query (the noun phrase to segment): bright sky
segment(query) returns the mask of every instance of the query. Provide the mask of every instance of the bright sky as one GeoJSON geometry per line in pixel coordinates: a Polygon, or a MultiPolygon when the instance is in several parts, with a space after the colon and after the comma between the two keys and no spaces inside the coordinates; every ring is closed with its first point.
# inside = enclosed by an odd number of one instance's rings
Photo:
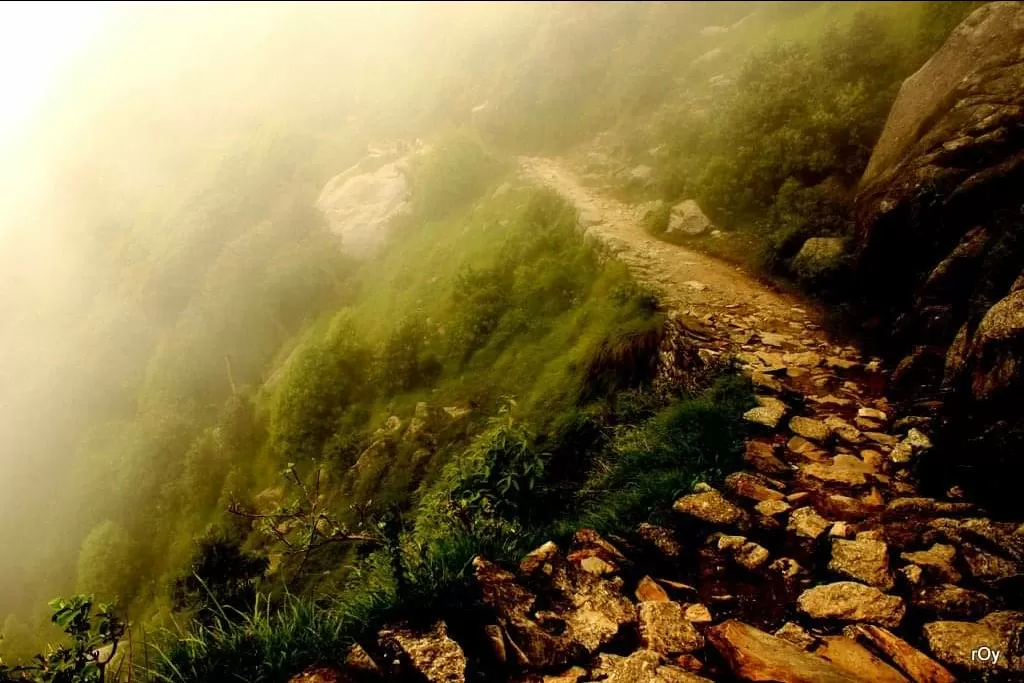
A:
{"type": "Polygon", "coordinates": [[[111,10],[110,2],[5,2],[0,2],[0,147],[17,132],[20,124],[32,115],[60,72],[90,40],[98,34],[111,10]]]}

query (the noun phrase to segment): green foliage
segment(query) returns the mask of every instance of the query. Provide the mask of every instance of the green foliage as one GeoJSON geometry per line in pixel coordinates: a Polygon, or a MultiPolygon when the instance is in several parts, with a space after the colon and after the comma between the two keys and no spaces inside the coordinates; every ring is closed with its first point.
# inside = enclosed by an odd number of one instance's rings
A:
{"type": "Polygon", "coordinates": [[[347,592],[328,602],[288,595],[277,601],[259,595],[252,609],[242,612],[225,607],[205,622],[192,622],[188,631],[164,631],[158,634],[155,641],[165,643],[165,648],[153,643],[157,654],[150,670],[141,672],[150,680],[168,683],[219,683],[230,680],[260,681],[267,683],[284,683],[312,662],[340,665],[354,636],[361,633],[365,625],[375,623],[388,598],[387,592],[364,586],[363,590],[347,592]]]}
{"type": "Polygon", "coordinates": [[[426,321],[419,316],[409,316],[401,320],[385,341],[379,359],[378,384],[385,392],[394,394],[432,385],[443,370],[441,360],[435,351],[431,350],[431,331],[426,321]]]}
{"type": "Polygon", "coordinates": [[[572,507],[579,511],[570,513],[557,525],[568,531],[581,527],[594,528],[603,532],[620,532],[651,516],[652,511],[664,508],[680,495],[689,491],[697,481],[712,481],[739,466],[746,431],[741,415],[753,405],[749,381],[737,375],[725,375],[699,396],[685,398],[656,412],[651,418],[636,425],[620,429],[605,451],[598,456],[572,507]]]}
{"type": "Polygon", "coordinates": [[[451,503],[465,518],[473,521],[494,516],[501,518],[524,518],[528,516],[536,491],[544,477],[546,454],[538,451],[534,443],[534,438],[523,424],[513,418],[515,403],[511,402],[501,408],[498,415],[490,420],[487,429],[475,439],[472,445],[457,463],[462,474],[451,496],[451,503]]]}
{"type": "Polygon", "coordinates": [[[109,599],[133,597],[140,578],[139,573],[141,559],[139,546],[122,526],[108,519],[94,527],[82,544],[78,565],[78,591],[99,594],[109,599]]]}
{"type": "Polygon", "coordinates": [[[311,335],[293,354],[286,374],[275,392],[270,419],[270,439],[277,452],[291,459],[314,459],[320,456],[322,449],[346,407],[371,395],[372,390],[369,384],[372,352],[360,338],[360,333],[353,323],[349,313],[342,311],[332,319],[328,328],[322,336],[311,335]]]}
{"type": "Polygon", "coordinates": [[[222,606],[243,612],[247,611],[255,605],[257,582],[264,576],[269,564],[266,558],[247,553],[241,548],[239,539],[216,535],[201,540],[197,543],[190,566],[185,574],[175,579],[171,587],[171,596],[175,609],[194,613],[200,621],[208,622],[218,614],[222,606]]]}
{"type": "Polygon", "coordinates": [[[498,160],[488,152],[484,146],[468,132],[460,132],[439,143],[433,153],[420,157],[412,172],[412,207],[415,214],[429,220],[440,218],[476,197],[486,188],[501,169],[498,160]]]}
{"type": "Polygon", "coordinates": [[[452,303],[458,312],[452,337],[455,347],[466,358],[483,346],[498,327],[505,312],[509,309],[514,276],[514,272],[502,264],[479,270],[470,265],[459,273],[453,287],[452,303]]]}
{"type": "MultiPolygon", "coordinates": [[[[732,84],[716,93],[711,111],[687,106],[663,118],[655,140],[667,142],[667,157],[660,161],[655,176],[663,196],[671,201],[687,194],[695,198],[719,226],[753,233],[754,241],[734,240],[727,244],[743,251],[752,242],[760,252],[754,259],[740,252],[732,257],[754,261],[771,271],[784,273],[805,238],[813,236],[848,236],[851,229],[850,200],[901,82],[928,58],[958,21],[970,10],[969,3],[905,3],[901,7],[851,3],[845,15],[839,5],[825,4],[817,11],[778,15],[780,39],[768,32],[747,55],[732,84]],[[790,23],[793,33],[782,31],[790,23]]],[[[657,234],[662,218],[652,215],[648,229],[657,234]]]]}
{"type": "Polygon", "coordinates": [[[120,670],[107,672],[118,653],[118,647],[125,634],[125,625],[108,604],[96,603],[91,596],[78,595],[68,599],[56,598],[48,604],[53,611],[52,623],[61,628],[70,642],[51,648],[44,654],[36,655],[32,663],[19,665],[11,668],[0,662],[0,682],[7,683],[23,682],[40,683],[103,683],[120,679],[120,670]]]}

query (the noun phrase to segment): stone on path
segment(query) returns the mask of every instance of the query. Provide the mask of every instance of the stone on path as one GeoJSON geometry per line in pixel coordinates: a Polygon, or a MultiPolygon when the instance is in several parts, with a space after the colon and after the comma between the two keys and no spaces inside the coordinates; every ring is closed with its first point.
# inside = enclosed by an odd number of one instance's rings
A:
{"type": "Polygon", "coordinates": [[[940,619],[967,620],[979,618],[990,611],[992,607],[992,600],[983,593],[950,584],[941,584],[919,588],[911,597],[911,603],[918,609],[929,613],[940,619]]]}
{"type": "Polygon", "coordinates": [[[777,490],[766,485],[763,479],[746,472],[736,472],[725,477],[724,487],[733,495],[755,501],[780,500],[784,499],[784,494],[777,490]]]}
{"type": "Polygon", "coordinates": [[[638,583],[635,593],[637,600],[640,602],[669,601],[668,593],[656,582],[649,576],[644,576],[638,583]]]}
{"type": "Polygon", "coordinates": [[[641,641],[645,647],[666,656],[691,653],[704,647],[704,639],[691,622],[686,619],[681,604],[671,601],[652,601],[640,603],[637,607],[637,617],[641,641]]]}
{"type": "Polygon", "coordinates": [[[894,587],[894,578],[889,569],[889,557],[888,546],[882,541],[864,539],[860,540],[833,540],[831,560],[828,566],[831,571],[886,591],[894,587]]]}
{"type": "Polygon", "coordinates": [[[832,523],[822,518],[812,507],[804,507],[794,511],[790,516],[787,529],[795,534],[799,537],[816,540],[827,531],[832,523]]]}
{"type": "Polygon", "coordinates": [[[945,668],[886,629],[874,625],[858,624],[846,628],[844,632],[849,637],[869,643],[893,662],[896,666],[916,683],[956,683],[956,678],[945,668]]]}
{"type": "Polygon", "coordinates": [[[736,620],[729,620],[706,630],[707,638],[726,662],[734,675],[741,680],[780,683],[863,683],[863,679],[847,672],[822,658],[806,652],[799,646],[736,620]]]}
{"type": "Polygon", "coordinates": [[[416,671],[429,683],[464,683],[467,660],[462,650],[456,642],[449,637],[444,622],[438,622],[428,633],[418,633],[403,629],[381,631],[380,636],[381,641],[402,652],[416,671]]]}
{"type": "Polygon", "coordinates": [[[754,508],[760,514],[770,517],[775,517],[786,513],[790,511],[792,507],[789,503],[783,500],[766,500],[758,503],[754,508]]]}
{"type": "Polygon", "coordinates": [[[758,406],[747,411],[744,415],[745,420],[773,429],[777,427],[785,415],[788,409],[785,403],[773,397],[763,396],[755,396],[758,406]]]}
{"type": "Polygon", "coordinates": [[[812,650],[813,654],[818,655],[851,674],[873,683],[911,683],[908,678],[863,647],[853,640],[843,636],[823,636],[819,645],[812,650]]]}
{"type": "Polygon", "coordinates": [[[795,434],[811,441],[819,443],[826,442],[831,434],[831,430],[824,422],[800,416],[797,416],[790,419],[789,424],[789,429],[795,434]]]}
{"type": "Polygon", "coordinates": [[[925,574],[945,583],[959,583],[961,577],[959,572],[953,565],[956,555],[956,550],[954,546],[937,543],[927,550],[914,552],[905,552],[900,555],[903,560],[921,567],[925,574]]]}
{"type": "Polygon", "coordinates": [[[888,595],[875,588],[851,581],[842,581],[830,584],[816,586],[805,591],[798,597],[797,606],[799,611],[811,618],[844,622],[862,622],[895,628],[901,623],[906,611],[906,606],[901,598],[888,595]]]}
{"type": "Polygon", "coordinates": [[[673,506],[675,511],[711,525],[726,526],[735,525],[746,519],[746,513],[740,508],[728,501],[718,492],[714,490],[684,496],[677,500],[673,506]]]}
{"type": "Polygon", "coordinates": [[[752,468],[764,474],[771,475],[789,474],[793,468],[778,458],[772,445],[759,440],[751,440],[746,443],[744,459],[752,468]]]}
{"type": "Polygon", "coordinates": [[[1024,612],[994,612],[978,622],[940,621],[926,624],[923,629],[925,639],[931,652],[943,663],[978,675],[1014,672],[1023,673],[1021,653],[1012,649],[1020,640],[1024,626],[1024,612]],[[982,661],[971,653],[984,647],[1002,654],[996,661],[982,661]]]}

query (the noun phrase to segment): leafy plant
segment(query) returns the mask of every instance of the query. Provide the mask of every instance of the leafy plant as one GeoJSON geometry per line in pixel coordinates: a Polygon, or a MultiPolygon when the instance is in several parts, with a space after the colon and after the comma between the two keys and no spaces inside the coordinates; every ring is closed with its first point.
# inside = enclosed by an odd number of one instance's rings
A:
{"type": "Polygon", "coordinates": [[[526,426],[513,417],[515,401],[510,399],[488,423],[488,427],[463,457],[462,464],[463,473],[451,495],[451,502],[463,517],[469,520],[471,528],[477,519],[485,519],[494,516],[502,518],[514,518],[529,515],[529,507],[543,478],[547,454],[537,450],[534,445],[534,438],[526,426]]]}
{"type": "Polygon", "coordinates": [[[0,663],[0,682],[65,683],[102,683],[119,680],[119,671],[111,672],[107,670],[118,653],[119,644],[125,635],[126,627],[123,621],[114,613],[112,605],[94,602],[93,596],[78,595],[70,598],[57,598],[48,603],[53,612],[51,622],[62,629],[71,642],[50,649],[45,653],[36,655],[33,663],[16,666],[12,668],[0,663]]]}

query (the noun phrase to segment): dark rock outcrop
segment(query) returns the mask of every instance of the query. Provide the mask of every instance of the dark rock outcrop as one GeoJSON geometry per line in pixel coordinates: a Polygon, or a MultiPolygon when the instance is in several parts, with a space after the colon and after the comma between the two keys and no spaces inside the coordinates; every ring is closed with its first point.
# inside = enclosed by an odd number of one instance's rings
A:
{"type": "MultiPolygon", "coordinates": [[[[971,450],[971,470],[980,480],[999,484],[994,474],[1017,462],[1024,439],[1024,422],[1018,412],[1024,395],[1024,195],[1019,191],[1024,181],[1024,4],[995,1],[976,10],[953,32],[943,47],[903,84],[858,190],[856,256],[858,280],[869,305],[881,318],[896,365],[891,388],[897,395],[915,401],[944,398],[947,451],[954,454],[971,450]]],[[[957,465],[957,456],[943,463],[957,465]]]]}

